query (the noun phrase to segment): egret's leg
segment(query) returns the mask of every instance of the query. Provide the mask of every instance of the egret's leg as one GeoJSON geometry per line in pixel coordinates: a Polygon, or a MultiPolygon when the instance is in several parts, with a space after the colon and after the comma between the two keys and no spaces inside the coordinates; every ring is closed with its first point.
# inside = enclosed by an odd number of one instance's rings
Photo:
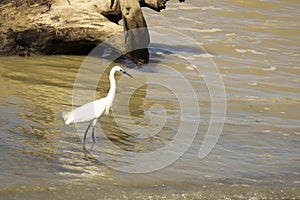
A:
{"type": "Polygon", "coordinates": [[[92,136],[93,142],[95,143],[96,142],[94,134],[96,122],[97,122],[97,120],[96,118],[93,122],[92,136]]]}
{"type": "Polygon", "coordinates": [[[94,144],[96,142],[94,134],[95,129],[95,125],[92,130],[92,137],[94,144]]]}
{"type": "Polygon", "coordinates": [[[92,121],[88,126],[84,134],[83,143],[84,148],[85,150],[85,146],[87,133],[92,123],[92,121]]]}

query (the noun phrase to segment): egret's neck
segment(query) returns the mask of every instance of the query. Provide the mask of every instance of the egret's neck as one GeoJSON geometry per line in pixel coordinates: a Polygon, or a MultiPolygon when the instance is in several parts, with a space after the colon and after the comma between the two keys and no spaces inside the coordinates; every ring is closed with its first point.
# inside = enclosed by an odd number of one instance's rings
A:
{"type": "Polygon", "coordinates": [[[112,100],[114,99],[116,88],[116,82],[114,76],[115,72],[113,71],[111,72],[110,73],[109,77],[110,83],[110,87],[107,97],[108,98],[112,100]]]}

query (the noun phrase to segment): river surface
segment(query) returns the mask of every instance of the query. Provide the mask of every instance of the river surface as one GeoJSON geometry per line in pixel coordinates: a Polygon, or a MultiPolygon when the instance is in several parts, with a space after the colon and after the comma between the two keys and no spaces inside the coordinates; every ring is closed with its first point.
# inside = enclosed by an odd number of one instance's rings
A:
{"type": "MultiPolygon", "coordinates": [[[[87,151],[83,151],[81,138],[87,124],[67,126],[63,123],[61,112],[72,110],[73,87],[85,60],[85,56],[43,56],[21,57],[0,57],[0,152],[0,199],[67,199],[224,199],[228,198],[239,199],[300,198],[300,37],[300,6],[299,1],[260,0],[206,1],[187,0],[184,4],[169,2],[166,9],[159,14],[144,8],[144,15],[151,30],[150,64],[142,67],[135,67],[125,59],[121,59],[121,64],[133,75],[134,79],[116,76],[119,83],[113,108],[113,113],[98,120],[95,149],[89,136],[87,142],[87,151]],[[226,115],[222,132],[209,154],[200,159],[198,155],[210,125],[212,115],[217,117],[213,128],[222,126],[222,105],[226,106],[226,115]],[[164,146],[172,143],[182,121],[186,126],[180,133],[184,136],[177,144],[176,148],[166,151],[168,156],[179,158],[167,164],[164,163],[164,146]],[[132,155],[146,154],[150,152],[160,152],[162,157],[155,157],[142,162],[136,172],[148,171],[148,173],[129,173],[135,161],[132,155]],[[102,142],[108,140],[123,150],[121,154],[102,142]],[[188,80],[193,90],[187,89],[181,79],[188,80]],[[222,82],[226,93],[226,104],[223,101],[222,82]],[[199,107],[200,115],[196,115],[195,101],[199,107]],[[123,100],[130,95],[129,104],[123,100]],[[213,102],[220,102],[215,104],[214,115],[212,109],[213,102]],[[154,164],[158,164],[155,170],[151,169],[154,164]],[[194,43],[187,42],[186,38],[191,39],[194,43]],[[130,124],[126,111],[130,114],[130,124]],[[183,151],[180,146],[188,146],[183,151]],[[195,124],[200,126],[194,131],[195,124]],[[209,81],[216,75],[215,81],[209,81]],[[103,131],[105,136],[100,134],[99,130],[103,131]],[[120,163],[125,158],[126,162],[120,163]]],[[[95,89],[84,83],[80,85],[87,93],[95,96],[81,97],[82,102],[73,102],[74,106],[106,95],[109,85],[106,66],[92,68],[92,75],[101,78],[95,89]],[[102,77],[101,70],[106,70],[102,77]]],[[[98,59],[103,59],[107,55],[102,54],[98,59]]],[[[213,135],[218,136],[217,130],[213,135]]]]}

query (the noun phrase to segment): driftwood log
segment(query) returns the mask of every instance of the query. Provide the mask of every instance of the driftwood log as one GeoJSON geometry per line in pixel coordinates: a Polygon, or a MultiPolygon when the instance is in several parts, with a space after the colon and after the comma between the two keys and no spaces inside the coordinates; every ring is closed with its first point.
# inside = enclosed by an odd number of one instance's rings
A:
{"type": "MultiPolygon", "coordinates": [[[[16,55],[45,54],[88,54],[95,46],[116,34],[125,31],[125,40],[118,43],[116,47],[124,45],[128,51],[127,56],[137,64],[147,63],[149,58],[148,48],[143,48],[131,51],[137,46],[148,47],[150,40],[147,25],[142,12],[141,7],[148,7],[158,12],[166,7],[167,0],[0,0],[0,55],[16,55]],[[117,23],[123,18],[123,26],[117,23]],[[136,28],[143,28],[136,31],[126,31],[138,29],[136,28]]],[[[178,0],[181,2],[185,0],[178,0]]]]}

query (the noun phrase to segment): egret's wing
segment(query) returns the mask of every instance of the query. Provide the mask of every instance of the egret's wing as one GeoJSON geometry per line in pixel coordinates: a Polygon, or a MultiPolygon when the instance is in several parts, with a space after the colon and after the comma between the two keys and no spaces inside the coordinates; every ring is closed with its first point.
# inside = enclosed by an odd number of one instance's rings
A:
{"type": "Polygon", "coordinates": [[[98,118],[105,112],[105,98],[103,98],[92,102],[90,102],[79,107],[68,113],[62,115],[65,121],[65,124],[69,124],[73,122],[78,123],[76,122],[80,122],[89,121],[98,118]]]}

